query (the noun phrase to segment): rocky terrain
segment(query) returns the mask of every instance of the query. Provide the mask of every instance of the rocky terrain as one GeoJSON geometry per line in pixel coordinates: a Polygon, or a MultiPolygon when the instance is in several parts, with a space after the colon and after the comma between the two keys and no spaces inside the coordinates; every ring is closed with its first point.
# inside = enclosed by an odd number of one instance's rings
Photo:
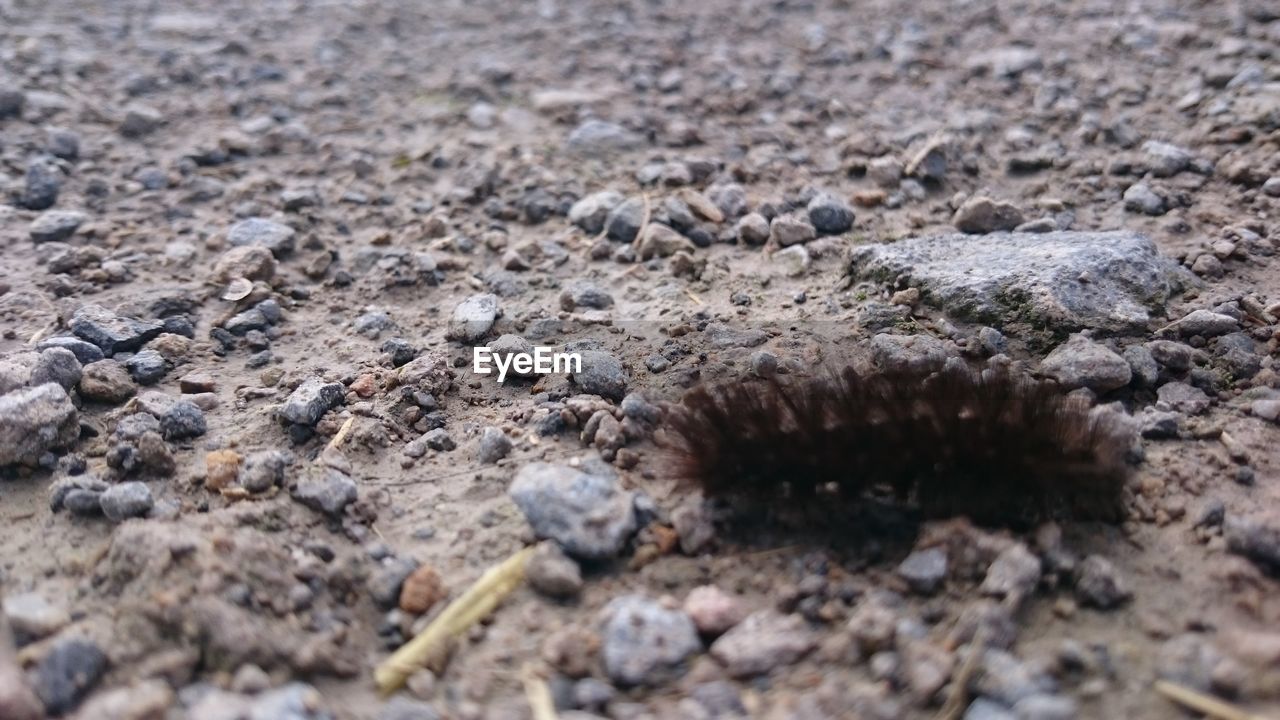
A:
{"type": "Polygon", "coordinates": [[[1169,687],[1261,717],[1280,717],[1280,4],[1269,1],[674,0],[122,2],[0,0],[0,718],[235,720],[502,718],[615,718],[1177,718],[1169,687]],[[751,524],[670,476],[661,447],[665,406],[696,383],[805,373],[849,363],[883,368],[1006,367],[1059,382],[1133,433],[1126,521],[987,529],[961,518],[921,522],[908,506],[868,504],[839,538],[784,522],[751,524]],[[491,567],[533,545],[523,584],[392,694],[377,692],[373,671],[491,567]],[[507,354],[537,345],[581,354],[581,371],[497,380],[471,371],[477,345],[507,354]]]}

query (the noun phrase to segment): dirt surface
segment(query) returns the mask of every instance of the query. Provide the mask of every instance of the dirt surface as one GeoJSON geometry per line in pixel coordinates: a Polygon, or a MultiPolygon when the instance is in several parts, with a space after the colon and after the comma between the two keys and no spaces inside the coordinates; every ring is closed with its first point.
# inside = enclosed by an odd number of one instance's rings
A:
{"type": "MultiPolygon", "coordinates": [[[[100,718],[532,718],[524,674],[545,678],[561,717],[934,718],[952,700],[965,718],[1169,718],[1179,712],[1153,688],[1159,678],[1280,718],[1280,379],[1275,372],[1280,304],[1280,10],[1271,2],[726,2],[409,2],[101,3],[0,1],[0,378],[8,452],[0,486],[0,584],[17,654],[0,645],[0,716],[100,718]],[[1008,365],[1057,379],[1105,409],[1132,417],[1135,445],[1126,521],[976,529],[963,520],[919,522],[908,507],[870,505],[850,542],[780,523],[747,524],[677,483],[662,463],[660,406],[696,383],[842,364],[1008,365]],[[1174,280],[1160,292],[1121,282],[1150,316],[1102,325],[1044,313],[1039,296],[1000,293],[1001,311],[978,317],[945,303],[930,277],[860,272],[857,248],[960,231],[1018,245],[1029,233],[1123,231],[1150,238],[1174,280]],[[447,666],[421,671],[391,700],[376,693],[372,670],[492,565],[545,537],[528,583],[455,646],[447,666]],[[584,354],[584,373],[497,381],[471,372],[473,346],[524,342],[584,354]],[[540,485],[594,478],[596,493],[540,485]]],[[[1080,284],[1098,280],[1094,266],[1069,267],[1080,284]]]]}

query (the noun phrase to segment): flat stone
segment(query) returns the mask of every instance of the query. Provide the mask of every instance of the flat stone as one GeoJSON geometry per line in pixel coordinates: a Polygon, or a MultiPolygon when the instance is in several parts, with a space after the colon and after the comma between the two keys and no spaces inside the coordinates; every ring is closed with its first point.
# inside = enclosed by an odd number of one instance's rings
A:
{"type": "Polygon", "coordinates": [[[1051,351],[1041,363],[1041,370],[1046,376],[1054,378],[1067,389],[1085,387],[1099,393],[1103,393],[1127,386],[1132,378],[1132,368],[1125,358],[1106,347],[1082,335],[1073,335],[1068,341],[1051,351]]]}
{"type": "Polygon", "coordinates": [[[603,639],[601,653],[606,673],[617,684],[625,686],[644,685],[655,685],[669,678],[677,667],[689,656],[701,649],[696,629],[691,619],[682,612],[666,608],[656,601],[640,595],[628,595],[612,600],[603,611],[603,639]]]}
{"type": "Polygon", "coordinates": [[[753,613],[719,637],[710,647],[710,654],[725,667],[726,672],[732,677],[742,678],[765,674],[776,668],[796,662],[816,646],[817,638],[802,618],[796,615],[784,615],[772,609],[753,613]]]}
{"type": "Polygon", "coordinates": [[[1161,385],[1157,391],[1157,397],[1160,402],[1178,412],[1190,415],[1196,415],[1204,412],[1211,405],[1211,400],[1202,390],[1184,382],[1174,381],[1161,385]]]}
{"type": "Polygon", "coordinates": [[[1239,329],[1239,321],[1228,315],[1201,309],[1192,312],[1167,326],[1165,330],[1184,337],[1200,336],[1205,337],[1214,337],[1234,332],[1239,329]]]}
{"type": "Polygon", "coordinates": [[[83,213],[75,211],[50,211],[43,212],[29,227],[29,234],[33,242],[39,243],[64,241],[71,237],[82,224],[87,220],[87,216],[83,213]]]}
{"type": "Polygon", "coordinates": [[[544,463],[531,463],[521,468],[509,489],[509,495],[525,516],[537,537],[555,540],[570,556],[587,559],[602,559],[616,556],[636,530],[637,524],[634,507],[634,494],[620,488],[615,478],[592,474],[564,465],[544,463]]]}
{"type": "Polygon", "coordinates": [[[163,332],[163,323],[156,321],[147,321],[119,315],[101,306],[90,304],[81,307],[73,315],[69,323],[69,327],[75,335],[97,346],[108,357],[118,352],[134,351],[163,332]]]}
{"type": "Polygon", "coordinates": [[[871,350],[873,359],[878,366],[887,371],[932,372],[942,369],[948,356],[946,345],[942,340],[928,335],[901,336],[897,335],[879,334],[874,336],[871,341],[871,350]]]}
{"type": "Polygon", "coordinates": [[[15,464],[35,465],[45,452],[69,446],[79,438],[80,433],[78,412],[64,389],[56,383],[46,383],[38,386],[18,389],[0,396],[0,466],[15,464]]]}
{"type": "Polygon", "coordinates": [[[1160,255],[1149,238],[1130,232],[1086,232],[1064,231],[1045,233],[993,233],[975,236],[962,234],[912,238],[893,243],[862,246],[853,250],[851,268],[855,278],[890,282],[900,278],[922,291],[924,301],[962,319],[1003,327],[1012,323],[1026,323],[1060,332],[1090,328],[1114,331],[1145,330],[1152,310],[1159,310],[1190,276],[1177,263],[1160,255]]]}
{"type": "Polygon", "coordinates": [[[81,365],[103,359],[105,355],[100,347],[94,344],[79,338],[70,336],[56,336],[45,340],[38,344],[36,348],[39,352],[51,348],[64,348],[72,352],[81,365]]]}
{"type": "Polygon", "coordinates": [[[570,132],[567,139],[569,149],[579,154],[594,157],[601,157],[636,149],[644,145],[644,139],[638,134],[615,123],[595,119],[585,121],[570,132]]]}
{"type": "Polygon", "coordinates": [[[289,226],[262,218],[256,217],[246,219],[236,223],[228,230],[227,241],[232,247],[249,246],[265,247],[276,257],[292,252],[295,244],[295,231],[289,226]]]}

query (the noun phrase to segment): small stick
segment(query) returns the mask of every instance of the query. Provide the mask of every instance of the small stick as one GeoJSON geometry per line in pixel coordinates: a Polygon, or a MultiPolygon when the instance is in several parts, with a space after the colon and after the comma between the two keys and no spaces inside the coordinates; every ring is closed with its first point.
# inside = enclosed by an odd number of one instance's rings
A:
{"type": "Polygon", "coordinates": [[[328,445],[328,448],[337,448],[345,439],[352,425],[355,418],[352,416],[347,419],[340,428],[338,432],[334,436],[328,445]]]}
{"type": "Polygon", "coordinates": [[[411,674],[422,667],[444,649],[450,641],[490,614],[501,602],[523,582],[526,563],[535,550],[532,546],[517,552],[506,560],[486,571],[466,592],[451,603],[419,634],[400,648],[374,670],[374,678],[379,691],[386,695],[400,688],[411,674]]]}
{"type": "Polygon", "coordinates": [[[1157,680],[1154,686],[1157,692],[1175,703],[1200,713],[1208,717],[1220,720],[1267,720],[1262,716],[1250,714],[1231,704],[1187,687],[1164,680],[1157,680]]]}
{"type": "Polygon", "coordinates": [[[965,709],[968,696],[967,685],[977,671],[979,663],[985,649],[986,633],[986,626],[979,626],[972,639],[970,652],[954,677],[951,690],[943,707],[936,716],[937,720],[955,720],[960,717],[965,709]]]}
{"type": "Polygon", "coordinates": [[[643,241],[644,234],[650,221],[651,213],[649,195],[645,192],[642,196],[644,205],[644,209],[641,222],[639,225],[639,229],[632,243],[632,247],[638,252],[643,241]]]}
{"type": "Polygon", "coordinates": [[[530,667],[526,667],[521,677],[533,720],[557,720],[557,714],[555,710],[554,703],[550,689],[546,682],[535,674],[530,667]]]}

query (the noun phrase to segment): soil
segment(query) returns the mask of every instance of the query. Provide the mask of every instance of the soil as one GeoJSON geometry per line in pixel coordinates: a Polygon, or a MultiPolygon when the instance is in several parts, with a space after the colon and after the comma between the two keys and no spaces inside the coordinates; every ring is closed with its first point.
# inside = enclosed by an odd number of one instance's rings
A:
{"type": "MultiPolygon", "coordinates": [[[[519,470],[536,460],[590,468],[603,453],[622,488],[651,498],[656,514],[614,559],[583,562],[584,587],[567,601],[523,587],[455,648],[447,667],[401,692],[443,717],[531,717],[522,675],[527,667],[547,678],[561,710],[613,717],[936,717],[972,648],[954,635],[974,608],[1005,607],[1016,637],[1001,649],[1045,685],[1002,693],[970,677],[969,717],[1006,717],[1026,694],[1066,703],[1067,716],[1022,703],[1015,717],[1169,718],[1178,712],[1152,685],[1160,676],[1220,697],[1262,717],[1280,716],[1280,587],[1275,568],[1228,545],[1221,517],[1258,516],[1280,529],[1280,429],[1249,406],[1274,388],[1280,292],[1280,13],[1268,2],[1111,2],[666,1],[101,3],[0,0],[0,87],[24,94],[22,110],[0,121],[0,327],[0,353],[11,355],[63,334],[79,308],[93,303],[131,317],[189,316],[195,337],[163,345],[168,371],[150,390],[183,396],[180,378],[208,375],[202,436],[169,440],[175,471],[137,474],[156,499],[149,516],[120,523],[50,509],[50,491],[81,455],[89,476],[125,480],[109,463],[118,424],[139,402],[96,402],[75,391],[82,438],[47,467],[8,468],[0,487],[0,587],[6,597],[33,592],[70,613],[47,637],[21,639],[17,657],[33,687],[41,659],[66,637],[89,637],[109,658],[106,673],[77,704],[161,678],[159,709],[119,717],[228,717],[192,708],[218,691],[252,699],[248,666],[264,669],[269,687],[308,682],[335,718],[400,718],[373,687],[373,669],[446,603],[420,614],[380,607],[370,590],[396,559],[435,571],[424,592],[457,598],[482,572],[538,538],[506,491],[519,470]],[[898,293],[909,288],[850,276],[852,247],[957,231],[957,209],[983,195],[1063,229],[1139,231],[1194,278],[1139,331],[1096,333],[1116,353],[1167,335],[1160,329],[1194,311],[1235,307],[1255,373],[1225,371],[1212,337],[1182,337],[1205,372],[1186,381],[1209,390],[1207,410],[1176,409],[1178,432],[1144,439],[1124,524],[1074,523],[1014,530],[912,520],[909,510],[849,520],[894,530],[850,544],[780,526],[718,522],[714,540],[690,553],[672,540],[696,492],[671,478],[651,432],[610,444],[584,441],[583,426],[599,409],[621,420],[623,393],[669,402],[695,383],[743,377],[776,360],[785,372],[870,360],[873,334],[929,335],[974,368],[989,362],[974,323],[898,293]],[[611,680],[597,654],[605,605],[632,593],[679,606],[700,585],[715,585],[751,611],[773,608],[800,617],[814,648],[755,677],[730,677],[709,639],[669,673],[633,688],[611,680]],[[597,349],[622,361],[627,392],[590,398],[567,376],[497,381],[471,372],[472,348],[507,333],[563,348],[597,349]],[[667,248],[618,241],[569,221],[574,202],[607,189],[643,201],[650,230],[692,206],[694,222],[667,248]],[[853,228],[806,241],[804,266],[778,242],[748,243],[738,229],[744,211],[800,217],[817,191],[854,210],[853,228]],[[231,249],[230,228],[255,216],[293,228],[294,247],[244,286],[214,269],[231,249]],[[207,453],[289,451],[285,481],[265,494],[209,488],[207,453]],[[1000,548],[1023,544],[1046,563],[1032,595],[1020,603],[983,601],[982,574],[1000,548]],[[342,383],[345,399],[304,434],[292,436],[276,412],[305,378],[342,383]],[[452,372],[429,403],[413,399],[385,343],[397,337],[452,372]],[[897,567],[932,536],[954,550],[945,583],[935,594],[913,592],[897,567]],[[330,515],[298,501],[294,488],[336,464],[357,483],[359,500],[330,515]],[[883,590],[891,591],[898,641],[880,652],[856,641],[855,611],[883,590]],[[1084,557],[1105,558],[1130,595],[1107,609],[1088,607],[1074,581],[1084,557]],[[449,339],[456,306],[486,292],[497,296],[499,315],[475,342],[449,339]],[[213,331],[268,296],[284,308],[280,322],[222,343],[213,331]],[[56,210],[85,213],[74,233],[58,242],[32,242],[30,223],[56,210]],[[26,199],[33,157],[63,179],[53,207],[34,210],[26,199]],[[566,306],[562,294],[585,281],[612,297],[604,307],[566,306]],[[480,462],[481,435],[492,426],[514,445],[497,463],[480,462]],[[602,706],[573,699],[584,674],[614,689],[602,706]],[[1144,213],[1127,190],[1142,183],[1159,197],[1159,214],[1144,213]],[[932,145],[946,158],[936,177],[911,162],[932,145]],[[52,159],[56,131],[78,137],[78,154],[52,159]],[[954,548],[976,547],[982,568],[965,577],[954,548]],[[1170,175],[1153,140],[1188,152],[1170,175]],[[405,448],[441,425],[451,442],[421,441],[411,457],[405,448]],[[900,309],[884,327],[866,321],[877,306],[900,309]],[[727,686],[736,699],[727,710],[708,699],[727,686]],[[744,207],[724,198],[728,184],[744,189],[744,207]],[[336,457],[323,451],[346,425],[336,457]],[[592,141],[592,120],[613,124],[592,141]]],[[[1032,370],[1060,340],[1009,321],[1003,358],[1032,370]]],[[[1158,402],[1156,386],[1134,383],[1090,396],[1136,417],[1158,402]]]]}

